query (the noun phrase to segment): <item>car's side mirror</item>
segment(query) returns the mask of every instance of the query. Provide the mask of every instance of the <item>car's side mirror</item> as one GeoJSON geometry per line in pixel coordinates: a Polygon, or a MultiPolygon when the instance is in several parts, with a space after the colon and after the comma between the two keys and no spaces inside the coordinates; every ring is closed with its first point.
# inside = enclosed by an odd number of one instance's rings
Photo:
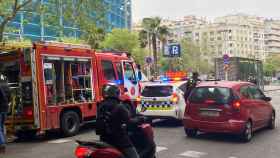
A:
{"type": "Polygon", "coordinates": [[[137,84],[137,81],[135,80],[130,81],[134,84],[137,84]]]}
{"type": "Polygon", "coordinates": [[[266,96],[262,99],[265,101],[269,102],[273,99],[270,97],[266,97],[266,96]]]}

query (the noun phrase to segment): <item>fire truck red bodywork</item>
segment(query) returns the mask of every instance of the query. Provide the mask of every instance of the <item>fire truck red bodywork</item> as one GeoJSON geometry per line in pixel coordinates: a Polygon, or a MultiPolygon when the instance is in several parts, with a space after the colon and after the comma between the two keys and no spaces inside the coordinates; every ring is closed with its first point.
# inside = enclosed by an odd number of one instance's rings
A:
{"type": "MultiPolygon", "coordinates": [[[[128,87],[125,80],[125,73],[124,62],[127,62],[132,65],[134,75],[136,72],[135,67],[132,60],[124,55],[119,55],[112,53],[97,53],[92,49],[84,47],[76,47],[75,45],[71,45],[59,43],[51,44],[53,43],[37,43],[33,44],[33,50],[31,54],[31,70],[26,71],[32,71],[33,99],[33,103],[34,105],[23,108],[23,114],[20,116],[15,116],[14,119],[10,118],[7,121],[9,125],[13,124],[17,133],[32,130],[38,133],[43,133],[48,130],[61,129],[62,127],[62,121],[65,113],[71,111],[79,115],[79,126],[85,122],[94,120],[96,115],[98,103],[102,100],[102,96],[101,92],[103,85],[109,82],[104,75],[107,72],[103,72],[102,63],[103,60],[110,61],[113,66],[115,77],[117,81],[123,81],[119,84],[121,91],[121,99],[131,107],[131,109],[135,109],[133,104],[135,99],[139,96],[139,82],[130,85],[133,86],[128,87]],[[47,58],[66,58],[78,60],[82,59],[88,61],[90,64],[91,69],[90,73],[91,79],[91,93],[92,97],[90,101],[86,100],[82,102],[67,102],[52,104],[48,105],[48,95],[52,96],[48,92],[49,88],[46,83],[44,73],[44,60],[47,58]],[[121,71],[118,71],[117,64],[121,65],[121,71]],[[117,74],[121,72],[122,78],[117,74]],[[133,92],[130,95],[129,92],[133,92]]],[[[73,135],[78,132],[70,132],[65,135],[73,135]]],[[[25,75],[31,75],[30,72],[25,75]]],[[[66,84],[66,81],[62,82],[66,84]]]]}

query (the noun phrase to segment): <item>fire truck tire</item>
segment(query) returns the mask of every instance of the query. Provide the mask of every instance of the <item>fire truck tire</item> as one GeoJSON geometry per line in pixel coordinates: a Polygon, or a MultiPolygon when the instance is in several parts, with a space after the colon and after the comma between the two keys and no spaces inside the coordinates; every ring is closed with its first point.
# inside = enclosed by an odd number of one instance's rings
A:
{"type": "Polygon", "coordinates": [[[78,133],[78,132],[80,128],[80,118],[77,112],[73,111],[67,111],[63,113],[61,119],[61,129],[64,135],[67,136],[72,136],[78,133]]]}

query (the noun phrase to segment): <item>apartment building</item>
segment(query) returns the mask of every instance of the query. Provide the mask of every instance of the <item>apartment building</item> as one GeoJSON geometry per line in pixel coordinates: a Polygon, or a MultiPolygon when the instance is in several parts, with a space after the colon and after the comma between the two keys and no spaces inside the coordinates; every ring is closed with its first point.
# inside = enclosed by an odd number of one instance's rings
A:
{"type": "Polygon", "coordinates": [[[280,20],[274,20],[270,19],[265,21],[265,38],[266,52],[268,55],[271,54],[280,54],[280,20]]]}
{"type": "Polygon", "coordinates": [[[231,15],[223,17],[216,18],[212,23],[208,23],[203,25],[199,25],[193,26],[189,28],[185,31],[185,37],[186,37],[194,41],[201,48],[201,52],[205,54],[209,58],[220,57],[224,54],[228,54],[233,57],[248,57],[257,59],[264,60],[266,56],[265,47],[265,41],[264,39],[265,35],[265,31],[264,19],[258,17],[238,14],[236,15],[231,15]]]}

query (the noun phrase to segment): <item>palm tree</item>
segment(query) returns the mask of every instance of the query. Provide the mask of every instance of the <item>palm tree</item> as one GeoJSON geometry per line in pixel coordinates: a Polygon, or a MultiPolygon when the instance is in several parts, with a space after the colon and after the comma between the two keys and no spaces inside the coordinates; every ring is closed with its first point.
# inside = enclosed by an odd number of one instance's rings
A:
{"type": "Polygon", "coordinates": [[[142,37],[142,47],[144,44],[144,46],[148,44],[149,48],[151,43],[152,45],[153,54],[154,62],[154,72],[158,73],[158,64],[157,66],[158,61],[157,42],[157,40],[162,40],[160,41],[166,43],[168,34],[169,34],[168,29],[166,26],[162,26],[161,23],[161,18],[157,17],[153,17],[155,18],[144,18],[142,22],[142,25],[144,29],[140,33],[140,37],[142,37]],[[145,40],[145,34],[147,38],[145,40]]]}
{"type": "Polygon", "coordinates": [[[168,38],[170,35],[170,34],[169,30],[167,26],[161,26],[159,29],[158,35],[158,39],[160,40],[162,48],[161,47],[162,54],[164,50],[164,46],[167,44],[168,38]]]}

